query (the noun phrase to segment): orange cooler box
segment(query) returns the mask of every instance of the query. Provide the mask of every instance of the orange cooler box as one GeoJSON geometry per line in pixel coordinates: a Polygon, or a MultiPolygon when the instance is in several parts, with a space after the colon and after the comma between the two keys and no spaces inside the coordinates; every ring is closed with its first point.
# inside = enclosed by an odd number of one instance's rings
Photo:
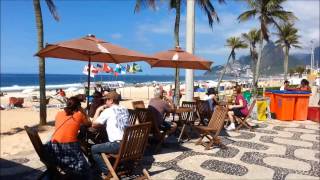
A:
{"type": "Polygon", "coordinates": [[[275,95],[271,92],[266,91],[264,95],[266,96],[264,97],[269,97],[270,101],[270,111],[271,113],[275,113],[276,111],[276,106],[275,95]]]}
{"type": "Polygon", "coordinates": [[[295,101],[295,94],[275,94],[276,108],[275,112],[276,114],[276,118],[280,120],[283,120],[290,121],[294,119],[295,101]]]}
{"type": "Polygon", "coordinates": [[[309,97],[312,95],[308,94],[298,94],[294,95],[296,96],[295,108],[294,115],[294,120],[307,120],[308,113],[309,97]]]}

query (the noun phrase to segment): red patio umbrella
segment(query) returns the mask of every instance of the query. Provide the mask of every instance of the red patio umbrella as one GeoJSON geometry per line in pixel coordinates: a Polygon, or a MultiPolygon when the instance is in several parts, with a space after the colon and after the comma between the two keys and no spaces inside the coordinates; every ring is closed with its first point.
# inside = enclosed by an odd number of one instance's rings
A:
{"type": "MultiPolygon", "coordinates": [[[[158,59],[159,60],[155,60],[149,61],[149,64],[153,67],[162,67],[177,68],[175,69],[182,68],[189,69],[206,70],[210,70],[210,68],[213,62],[212,61],[208,61],[202,58],[196,56],[183,50],[179,47],[177,47],[174,49],[157,53],[153,55],[154,57],[158,59]]],[[[178,78],[176,73],[175,82],[175,96],[177,99],[177,93],[180,91],[177,89],[178,85],[178,78]]]]}
{"type": "MultiPolygon", "coordinates": [[[[79,39],[78,39],[51,44],[47,44],[46,47],[39,51],[35,56],[57,58],[73,60],[88,61],[88,87],[90,90],[90,72],[91,62],[121,63],[140,61],[147,61],[150,63],[154,62],[155,58],[150,56],[145,55],[141,53],[124,48],[110,43],[96,38],[94,35],[88,35],[84,37],[79,39]]],[[[89,99],[88,97],[87,105],[89,105],[89,99]]]]}

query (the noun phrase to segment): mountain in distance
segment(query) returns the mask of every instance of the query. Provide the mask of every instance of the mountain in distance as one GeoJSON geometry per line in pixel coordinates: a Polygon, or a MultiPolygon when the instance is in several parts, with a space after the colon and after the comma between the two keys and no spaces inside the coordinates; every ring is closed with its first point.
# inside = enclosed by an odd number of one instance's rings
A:
{"type": "MultiPolygon", "coordinates": [[[[260,69],[261,74],[275,75],[283,73],[283,66],[284,54],[283,50],[279,47],[278,47],[272,42],[268,42],[264,47],[262,53],[262,58],[261,62],[260,69]]],[[[296,53],[294,54],[289,54],[289,69],[298,66],[304,66],[310,64],[311,55],[310,54],[300,53],[296,53]]],[[[240,72],[241,74],[245,73],[247,68],[252,66],[251,65],[251,59],[250,55],[244,55],[246,56],[241,56],[236,62],[235,60],[236,64],[237,64],[240,64],[240,72]]],[[[223,65],[218,65],[211,68],[211,71],[207,71],[204,75],[207,76],[219,73],[223,70],[223,65]]],[[[320,47],[316,47],[314,51],[315,58],[315,62],[319,62],[318,63],[320,67],[320,47]]],[[[236,73],[239,73],[239,70],[229,71],[228,72],[228,67],[227,70],[226,75],[232,75],[236,76],[235,72],[236,73]]],[[[238,65],[236,65],[235,69],[239,69],[238,65]]],[[[231,64],[231,68],[233,66],[232,62],[231,64]]]]}

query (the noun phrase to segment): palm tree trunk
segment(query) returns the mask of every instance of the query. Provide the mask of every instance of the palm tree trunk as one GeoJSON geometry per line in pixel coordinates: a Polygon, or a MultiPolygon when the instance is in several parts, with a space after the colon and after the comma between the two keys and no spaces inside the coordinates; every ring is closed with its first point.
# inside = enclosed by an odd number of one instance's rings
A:
{"type": "MultiPolygon", "coordinates": [[[[180,16],[180,0],[176,0],[176,15],[174,31],[175,43],[175,47],[178,47],[179,45],[179,34],[180,16]]],[[[174,93],[175,99],[174,101],[176,106],[179,106],[180,96],[180,86],[179,82],[180,82],[179,68],[176,68],[175,71],[175,91],[174,93]]]]}
{"type": "MultiPolygon", "coordinates": [[[[39,76],[40,96],[40,125],[45,125],[46,123],[47,112],[46,111],[46,101],[45,82],[45,59],[41,57],[39,57],[39,76]]],[[[39,52],[43,47],[43,25],[41,8],[39,0],[33,0],[33,3],[35,12],[36,24],[37,30],[38,48],[39,52]]]]}
{"type": "Polygon", "coordinates": [[[217,91],[219,94],[219,88],[224,75],[229,64],[229,62],[232,56],[234,50],[232,48],[232,50],[228,58],[226,65],[225,65],[223,70],[220,75],[217,86],[217,91]]]}
{"type": "Polygon", "coordinates": [[[256,76],[254,84],[254,88],[253,91],[256,96],[257,94],[258,82],[260,74],[259,75],[260,71],[260,66],[262,57],[263,41],[263,35],[261,30],[260,35],[259,49],[258,58],[255,71],[256,71],[255,77],[256,76]]]}
{"type": "Polygon", "coordinates": [[[289,49],[288,46],[285,46],[285,52],[284,67],[284,80],[287,80],[288,68],[289,53],[289,49]]]}

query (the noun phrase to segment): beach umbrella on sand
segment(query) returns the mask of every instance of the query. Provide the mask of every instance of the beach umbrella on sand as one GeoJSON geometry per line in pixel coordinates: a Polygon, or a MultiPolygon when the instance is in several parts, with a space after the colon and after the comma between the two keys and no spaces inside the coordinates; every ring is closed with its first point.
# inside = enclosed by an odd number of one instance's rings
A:
{"type": "MultiPolygon", "coordinates": [[[[190,69],[205,70],[210,70],[210,68],[213,62],[212,61],[208,61],[202,58],[196,56],[192,54],[185,51],[179,47],[175,47],[177,48],[170,50],[157,53],[153,55],[154,57],[158,59],[159,60],[148,61],[152,68],[153,67],[159,67],[180,68],[190,69]]],[[[176,105],[178,105],[179,100],[179,96],[176,95],[179,93],[179,76],[178,78],[176,74],[175,79],[175,89],[176,105]]]]}
{"type": "MultiPolygon", "coordinates": [[[[110,43],[96,38],[94,35],[88,35],[84,37],[79,39],[78,39],[51,44],[47,44],[46,47],[39,51],[35,56],[45,57],[58,58],[70,60],[88,61],[88,87],[90,90],[90,77],[91,69],[90,71],[91,62],[95,62],[116,63],[116,64],[129,62],[142,61],[147,61],[152,63],[155,59],[154,57],[148,56],[141,53],[124,48],[110,43]]],[[[89,104],[89,98],[88,96],[87,107],[89,104]]]]}

